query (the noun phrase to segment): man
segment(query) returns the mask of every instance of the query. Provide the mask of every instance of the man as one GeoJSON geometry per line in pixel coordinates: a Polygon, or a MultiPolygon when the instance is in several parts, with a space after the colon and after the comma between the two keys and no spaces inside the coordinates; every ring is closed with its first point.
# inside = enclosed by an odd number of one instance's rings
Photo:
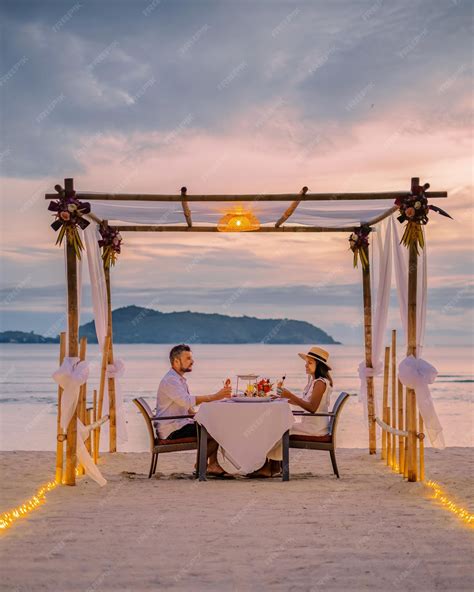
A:
{"type": "MultiPolygon", "coordinates": [[[[185,375],[186,373],[191,372],[194,362],[190,347],[184,344],[172,347],[169,356],[171,368],[163,378],[159,385],[157,395],[156,416],[161,417],[193,414],[193,407],[202,403],[219,400],[231,396],[232,388],[226,385],[215,394],[196,396],[190,395],[185,375]]],[[[164,420],[156,422],[158,429],[159,437],[163,439],[173,439],[197,437],[197,430],[195,421],[191,418],[164,420]]],[[[225,474],[217,461],[217,442],[209,438],[208,445],[208,474],[217,476],[225,474]]]]}

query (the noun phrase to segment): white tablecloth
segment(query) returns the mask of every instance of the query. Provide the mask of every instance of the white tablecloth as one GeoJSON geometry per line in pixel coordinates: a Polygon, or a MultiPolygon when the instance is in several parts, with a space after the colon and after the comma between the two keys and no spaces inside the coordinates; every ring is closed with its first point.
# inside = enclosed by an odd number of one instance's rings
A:
{"type": "Polygon", "coordinates": [[[294,420],[289,404],[286,400],[278,400],[270,402],[235,402],[231,400],[225,400],[201,404],[195,416],[195,420],[206,428],[208,432],[219,444],[226,460],[231,462],[225,466],[228,471],[230,463],[236,468],[230,472],[241,474],[248,474],[258,469],[264,464],[267,454],[282,437],[284,433],[292,427],[294,420]]]}

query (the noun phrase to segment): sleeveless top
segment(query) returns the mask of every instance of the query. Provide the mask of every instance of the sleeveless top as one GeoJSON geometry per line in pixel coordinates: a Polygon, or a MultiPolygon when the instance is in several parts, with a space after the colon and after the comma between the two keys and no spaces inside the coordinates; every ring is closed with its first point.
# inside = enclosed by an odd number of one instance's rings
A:
{"type": "MultiPolygon", "coordinates": [[[[329,417],[314,417],[305,416],[301,417],[295,417],[297,423],[291,428],[290,433],[295,434],[315,436],[320,436],[327,435],[329,432],[328,428],[329,424],[329,417]]],[[[317,412],[329,412],[329,406],[330,396],[332,389],[330,382],[324,378],[315,379],[310,376],[308,382],[302,394],[302,398],[307,401],[310,400],[314,385],[317,380],[325,382],[326,387],[317,410],[317,412]]]]}

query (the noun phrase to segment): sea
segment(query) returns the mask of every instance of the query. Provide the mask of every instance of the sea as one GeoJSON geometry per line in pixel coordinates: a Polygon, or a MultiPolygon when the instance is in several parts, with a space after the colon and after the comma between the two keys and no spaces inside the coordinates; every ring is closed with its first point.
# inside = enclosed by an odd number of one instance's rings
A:
{"type": "MultiPolygon", "coordinates": [[[[57,387],[51,376],[58,366],[59,345],[55,344],[0,344],[0,450],[54,450],[56,444],[57,387]]],[[[287,388],[297,393],[302,391],[306,383],[304,364],[297,354],[308,350],[308,345],[272,345],[266,344],[220,345],[194,344],[192,348],[195,361],[193,370],[187,377],[191,393],[199,395],[213,393],[221,388],[224,380],[229,377],[235,389],[238,374],[254,374],[275,381],[285,375],[287,388]]],[[[473,446],[473,410],[472,401],[474,378],[473,350],[466,346],[425,347],[423,357],[438,369],[438,377],[430,387],[435,406],[442,425],[447,446],[473,446]]],[[[144,396],[154,408],[157,387],[161,378],[169,368],[168,353],[171,345],[127,344],[115,344],[114,357],[122,359],[125,365],[125,373],[121,381],[129,440],[119,445],[119,450],[125,452],[149,450],[148,436],[144,422],[132,402],[134,397],[144,396]]],[[[357,368],[363,357],[363,347],[344,345],[328,345],[333,372],[334,385],[332,402],[341,390],[354,394],[343,411],[338,431],[338,447],[366,448],[368,443],[368,430],[362,407],[358,400],[359,383],[357,368]]],[[[98,345],[88,345],[87,358],[90,364],[90,375],[87,390],[88,405],[92,402],[93,390],[98,388],[100,363],[98,345]]],[[[382,379],[376,379],[376,395],[379,409],[382,395],[382,379]]],[[[107,451],[108,436],[106,427],[102,432],[101,447],[107,451]]],[[[399,362],[405,353],[401,349],[397,353],[399,362]]]]}

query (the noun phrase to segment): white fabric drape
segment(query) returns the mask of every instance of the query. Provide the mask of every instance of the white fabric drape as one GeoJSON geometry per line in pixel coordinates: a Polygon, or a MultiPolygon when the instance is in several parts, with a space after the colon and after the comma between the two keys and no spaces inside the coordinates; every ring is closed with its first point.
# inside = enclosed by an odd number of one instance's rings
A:
{"type": "Polygon", "coordinates": [[[95,223],[91,223],[85,230],[84,234],[91,288],[95,327],[100,350],[102,351],[107,331],[107,320],[108,315],[107,306],[107,294],[105,278],[103,268],[103,262],[98,241],[100,238],[98,227],[95,223]]]}
{"type": "MultiPolygon", "coordinates": [[[[100,235],[97,224],[93,222],[85,229],[85,245],[89,270],[95,326],[100,349],[102,353],[108,326],[107,290],[100,248],[98,242],[100,235]]],[[[115,379],[115,390],[117,437],[120,442],[126,442],[128,438],[123,400],[123,394],[119,380],[124,374],[125,366],[122,360],[116,360],[114,364],[107,367],[107,375],[115,379]]],[[[103,415],[107,414],[109,410],[109,403],[108,382],[106,381],[103,406],[103,415]]]]}
{"type": "MultiPolygon", "coordinates": [[[[363,403],[365,409],[367,410],[367,377],[379,375],[383,371],[382,356],[382,352],[384,348],[384,342],[390,298],[392,270],[391,238],[392,234],[391,224],[379,223],[376,234],[377,236],[376,241],[379,263],[377,293],[375,312],[373,319],[372,338],[372,368],[366,367],[365,360],[360,363],[358,369],[360,380],[359,401],[363,403]]],[[[373,271],[373,265],[370,270],[373,271]]]]}
{"type": "MultiPolygon", "coordinates": [[[[426,322],[427,300],[427,246],[426,242],[418,261],[417,272],[417,322],[416,332],[417,340],[416,349],[417,357],[410,356],[401,361],[399,368],[399,379],[406,387],[416,389],[417,403],[432,445],[437,448],[445,448],[443,432],[435,409],[430,390],[428,385],[433,383],[437,375],[437,369],[421,358],[423,348],[426,322]]],[[[396,221],[392,216],[391,223],[393,230],[393,244],[397,289],[399,297],[400,312],[406,340],[408,339],[408,304],[407,300],[408,288],[408,249],[400,243],[399,235],[396,221]]]]}
{"type": "Polygon", "coordinates": [[[401,382],[407,387],[415,390],[416,394],[416,399],[420,413],[423,419],[432,447],[445,449],[443,430],[437,415],[428,385],[433,383],[437,376],[437,370],[430,364],[424,360],[410,355],[403,360],[399,366],[399,377],[401,382]]]}
{"type": "MultiPolygon", "coordinates": [[[[78,357],[65,357],[62,364],[53,374],[53,378],[58,385],[62,388],[60,424],[61,428],[66,431],[72,417],[77,406],[81,385],[85,384],[89,375],[89,364],[85,361],[80,361],[78,357]]],[[[87,438],[90,429],[86,428],[78,418],[77,420],[77,454],[79,461],[84,468],[86,473],[101,486],[105,485],[106,481],[95,464],[84,443],[87,438]]]]}

